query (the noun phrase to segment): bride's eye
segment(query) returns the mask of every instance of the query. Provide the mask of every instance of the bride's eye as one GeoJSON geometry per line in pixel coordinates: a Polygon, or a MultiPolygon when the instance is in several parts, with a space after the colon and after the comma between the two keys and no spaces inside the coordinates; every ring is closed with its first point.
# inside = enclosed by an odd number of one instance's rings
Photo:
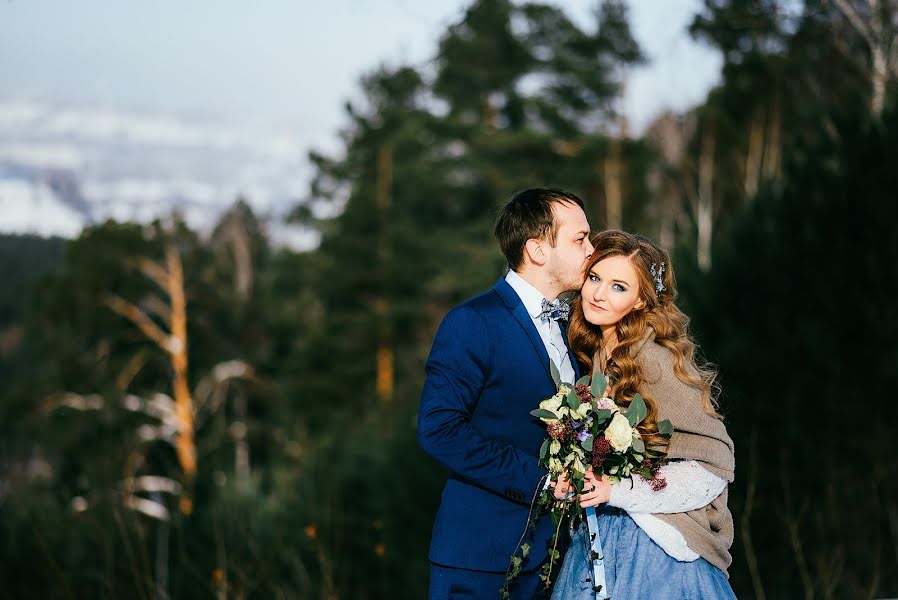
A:
{"type": "Polygon", "coordinates": [[[588,280],[594,283],[600,282],[600,278],[596,275],[590,273],[588,276],[588,280]]]}

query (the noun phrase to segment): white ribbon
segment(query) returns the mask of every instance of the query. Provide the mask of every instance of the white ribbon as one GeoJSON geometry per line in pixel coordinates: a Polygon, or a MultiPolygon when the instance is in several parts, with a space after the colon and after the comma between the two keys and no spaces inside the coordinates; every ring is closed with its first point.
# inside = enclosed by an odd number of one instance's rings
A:
{"type": "Polygon", "coordinates": [[[609,592],[607,588],[606,577],[604,565],[604,554],[599,533],[596,511],[594,507],[586,507],[586,512],[591,552],[589,557],[592,565],[593,579],[593,584],[597,600],[606,600],[610,598],[609,592]]]}

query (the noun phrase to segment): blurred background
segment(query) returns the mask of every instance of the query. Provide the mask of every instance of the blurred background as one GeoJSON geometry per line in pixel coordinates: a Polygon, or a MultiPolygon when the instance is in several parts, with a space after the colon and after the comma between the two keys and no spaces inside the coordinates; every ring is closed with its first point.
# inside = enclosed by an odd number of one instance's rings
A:
{"type": "Polygon", "coordinates": [[[537,2],[466,0],[247,4],[227,1],[129,6],[86,0],[73,3],[9,0],[0,6],[0,594],[9,598],[425,598],[430,529],[445,474],[415,442],[415,417],[426,357],[439,320],[453,305],[492,285],[505,269],[490,232],[496,209],[518,189],[554,185],[582,196],[593,228],[623,228],[646,235],[672,251],[683,306],[705,357],[720,366],[721,409],[736,443],[737,475],[729,494],[736,527],[730,582],[742,598],[878,598],[898,595],[898,487],[894,451],[898,378],[898,104],[898,0],[576,0],[537,2]]]}

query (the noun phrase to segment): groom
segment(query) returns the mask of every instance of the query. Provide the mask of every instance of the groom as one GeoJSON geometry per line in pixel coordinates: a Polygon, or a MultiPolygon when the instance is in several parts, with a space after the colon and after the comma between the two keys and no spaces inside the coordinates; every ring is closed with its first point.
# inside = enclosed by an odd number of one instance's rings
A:
{"type": "MultiPolygon", "coordinates": [[[[547,471],[538,467],[538,450],[546,434],[543,424],[528,413],[556,391],[548,361],[554,362],[564,382],[577,379],[577,363],[566,344],[566,310],[553,303],[562,292],[580,289],[586,260],[593,250],[582,202],[576,195],[556,189],[536,188],[517,193],[500,211],[494,233],[511,270],[490,289],[448,312],[438,331],[427,363],[418,420],[418,437],[421,447],[450,471],[433,529],[430,551],[430,600],[463,598],[498,599],[510,557],[517,546],[527,523],[529,506],[547,471]]],[[[537,569],[547,558],[546,542],[554,532],[550,517],[539,520],[524,571],[512,584],[512,599],[529,600],[538,594],[541,586],[537,569]]],[[[554,491],[559,498],[566,494],[566,484],[560,481],[554,491]]]]}

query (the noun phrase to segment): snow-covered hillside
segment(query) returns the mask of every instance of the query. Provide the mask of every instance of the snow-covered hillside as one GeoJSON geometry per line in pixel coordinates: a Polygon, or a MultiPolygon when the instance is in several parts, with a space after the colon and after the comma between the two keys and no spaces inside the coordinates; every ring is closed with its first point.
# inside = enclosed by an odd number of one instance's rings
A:
{"type": "Polygon", "coordinates": [[[308,247],[317,241],[314,235],[281,224],[282,217],[306,195],[308,175],[303,144],[299,133],[286,126],[236,121],[232,119],[129,112],[101,107],[74,107],[27,101],[0,101],[0,231],[75,237],[85,225],[109,219],[144,222],[179,211],[191,226],[201,231],[208,230],[238,197],[245,199],[261,217],[269,218],[280,242],[308,247]]]}
{"type": "Polygon", "coordinates": [[[46,183],[34,183],[23,180],[7,179],[0,179],[0,232],[31,233],[47,237],[55,236],[71,238],[77,236],[85,224],[83,216],[64,203],[46,183]]]}

